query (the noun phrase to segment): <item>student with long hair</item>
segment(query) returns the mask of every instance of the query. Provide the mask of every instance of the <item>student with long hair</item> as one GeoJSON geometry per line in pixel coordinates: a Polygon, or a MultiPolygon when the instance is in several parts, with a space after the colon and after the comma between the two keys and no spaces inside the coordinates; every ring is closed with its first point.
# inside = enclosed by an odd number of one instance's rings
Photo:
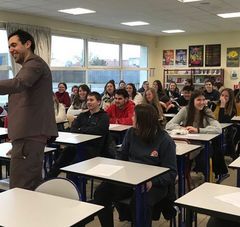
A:
{"type": "MultiPolygon", "coordinates": [[[[159,122],[159,116],[157,110],[152,105],[146,104],[140,104],[135,107],[135,113],[133,119],[133,127],[128,130],[126,134],[123,142],[121,151],[118,153],[117,158],[121,160],[158,166],[170,168],[169,170],[160,176],[150,181],[146,182],[146,191],[147,189],[146,204],[147,209],[146,212],[147,227],[151,226],[152,218],[152,207],[157,203],[168,197],[169,189],[173,190],[176,176],[176,150],[174,141],[161,126],[159,122]]],[[[128,186],[122,186],[118,184],[103,182],[96,190],[94,196],[94,202],[105,207],[99,214],[99,218],[102,226],[106,226],[110,227],[114,226],[112,204],[120,200],[131,197],[131,203],[133,219],[134,223],[134,207],[135,209],[134,200],[135,196],[133,188],[128,186]]]]}
{"type": "Polygon", "coordinates": [[[55,93],[57,98],[58,98],[59,102],[60,103],[62,103],[67,109],[71,104],[71,102],[69,94],[67,91],[67,84],[64,82],[60,82],[58,85],[58,91],[55,93]]]}
{"type": "Polygon", "coordinates": [[[79,86],[78,92],[75,96],[72,103],[67,112],[67,115],[71,115],[76,116],[78,115],[85,110],[87,110],[87,96],[90,92],[90,88],[85,84],[83,84],[79,86]]]}
{"type": "MultiPolygon", "coordinates": [[[[220,95],[220,99],[216,106],[215,107],[214,114],[216,119],[221,123],[231,123],[231,121],[232,117],[236,115],[237,113],[234,94],[233,90],[229,88],[224,88],[221,93],[220,95]]],[[[235,149],[233,132],[233,128],[231,127],[225,130],[225,137],[227,145],[227,150],[226,148],[227,154],[228,154],[233,158],[235,159],[236,158],[235,149]]]]}
{"type": "Polygon", "coordinates": [[[175,81],[171,81],[169,84],[168,88],[166,90],[166,95],[168,95],[171,100],[175,100],[179,98],[180,96],[179,90],[175,81]]]}
{"type": "Polygon", "coordinates": [[[114,97],[116,88],[115,86],[115,82],[112,80],[111,80],[107,82],[104,88],[104,91],[102,97],[102,107],[105,111],[114,101],[114,97]]]}
{"type": "Polygon", "coordinates": [[[135,104],[136,105],[141,104],[142,102],[143,97],[142,96],[139,92],[137,92],[135,85],[132,83],[128,83],[126,87],[126,89],[129,95],[129,100],[133,101],[135,104]]]}
{"type": "MultiPolygon", "coordinates": [[[[215,134],[222,134],[222,129],[220,123],[215,119],[213,113],[205,104],[205,99],[203,91],[199,90],[195,90],[192,95],[189,102],[188,106],[183,107],[174,118],[167,123],[166,128],[168,130],[178,129],[182,128],[187,129],[188,133],[215,134]]],[[[228,171],[224,159],[222,152],[220,152],[220,148],[218,138],[212,141],[213,154],[212,159],[213,157],[213,168],[216,176],[220,174],[226,174],[228,171]]],[[[203,158],[203,153],[202,151],[196,160],[196,166],[195,171],[203,171],[204,167],[203,158]]]]}
{"type": "Polygon", "coordinates": [[[155,90],[158,96],[159,100],[160,102],[162,98],[166,95],[161,82],[160,80],[155,80],[153,83],[153,87],[155,90]]]}
{"type": "Polygon", "coordinates": [[[195,90],[192,94],[191,98],[190,98],[188,106],[183,107],[173,119],[167,123],[166,128],[168,130],[172,130],[177,128],[181,128],[183,127],[187,129],[189,133],[219,133],[219,135],[222,131],[221,126],[218,121],[214,118],[212,111],[206,106],[205,105],[205,100],[204,93],[200,90],[195,90]]]}
{"type": "Polygon", "coordinates": [[[145,91],[149,88],[149,82],[148,81],[144,81],[142,84],[142,86],[139,90],[138,88],[138,92],[142,94],[143,95],[145,91]]]}
{"type": "Polygon", "coordinates": [[[165,118],[164,117],[162,108],[158,98],[158,96],[154,88],[148,88],[145,92],[143,96],[143,103],[145,104],[149,104],[153,106],[157,111],[159,115],[159,119],[162,123],[164,126],[165,122],[165,118]]]}
{"type": "Polygon", "coordinates": [[[232,89],[228,88],[224,88],[221,93],[220,95],[220,99],[215,108],[214,113],[215,116],[217,120],[221,123],[230,123],[233,116],[235,116],[237,113],[236,105],[235,102],[234,93],[232,89]]]}

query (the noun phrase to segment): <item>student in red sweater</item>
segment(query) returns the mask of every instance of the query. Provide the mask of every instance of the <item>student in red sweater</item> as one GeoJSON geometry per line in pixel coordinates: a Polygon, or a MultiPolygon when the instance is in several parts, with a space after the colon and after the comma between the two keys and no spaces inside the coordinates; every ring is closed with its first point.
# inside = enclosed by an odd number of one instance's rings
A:
{"type": "Polygon", "coordinates": [[[67,86],[66,83],[62,82],[61,81],[58,85],[58,91],[55,93],[58,99],[59,103],[61,103],[66,107],[68,108],[69,106],[70,108],[71,102],[69,94],[66,90],[67,90],[67,86]]]}
{"type": "Polygon", "coordinates": [[[119,89],[115,91],[115,103],[111,105],[110,106],[106,111],[109,116],[111,125],[112,124],[117,124],[132,125],[133,123],[132,119],[134,111],[135,104],[131,101],[129,101],[129,97],[128,92],[124,89],[119,89]]]}

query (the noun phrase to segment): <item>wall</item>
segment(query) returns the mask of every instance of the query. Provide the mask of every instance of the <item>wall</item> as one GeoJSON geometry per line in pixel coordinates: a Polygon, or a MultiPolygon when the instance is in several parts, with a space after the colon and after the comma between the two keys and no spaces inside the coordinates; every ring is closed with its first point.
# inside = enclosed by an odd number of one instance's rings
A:
{"type": "Polygon", "coordinates": [[[221,68],[224,68],[225,73],[224,82],[225,87],[233,88],[233,84],[237,84],[240,79],[240,72],[239,68],[226,68],[226,52],[228,47],[240,47],[240,30],[239,32],[217,33],[213,33],[193,35],[182,35],[163,37],[159,37],[157,47],[158,50],[157,57],[159,65],[157,68],[155,75],[162,79],[163,74],[162,59],[162,53],[164,49],[182,49],[180,48],[188,49],[188,45],[194,45],[217,44],[221,44],[221,68]],[[231,80],[230,75],[232,70],[238,71],[238,80],[231,80]]]}

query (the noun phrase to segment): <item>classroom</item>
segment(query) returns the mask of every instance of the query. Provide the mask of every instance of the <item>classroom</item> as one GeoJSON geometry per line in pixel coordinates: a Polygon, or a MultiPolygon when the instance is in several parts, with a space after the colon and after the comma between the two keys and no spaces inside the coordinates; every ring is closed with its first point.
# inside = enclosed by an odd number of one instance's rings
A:
{"type": "Polygon", "coordinates": [[[24,227],[29,226],[120,226],[163,226],[194,226],[205,227],[240,226],[240,189],[240,31],[239,26],[240,2],[236,0],[148,0],[116,1],[110,0],[92,1],[34,0],[3,0],[0,6],[0,189],[0,207],[5,211],[0,216],[0,226],[24,227]],[[18,216],[33,211],[33,217],[26,221],[18,216]],[[16,220],[12,222],[9,210],[4,208],[8,203],[16,220]],[[29,204],[23,213],[21,207],[29,197],[29,204]]]}

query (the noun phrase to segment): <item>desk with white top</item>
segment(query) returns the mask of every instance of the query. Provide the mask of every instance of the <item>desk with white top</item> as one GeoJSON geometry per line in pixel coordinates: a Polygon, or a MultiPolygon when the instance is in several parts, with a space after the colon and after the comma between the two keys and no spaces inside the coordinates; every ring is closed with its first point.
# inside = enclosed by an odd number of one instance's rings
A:
{"type": "Polygon", "coordinates": [[[116,124],[110,124],[109,127],[109,129],[111,133],[117,144],[122,144],[125,134],[128,129],[132,127],[132,125],[128,125],[116,124]]]}
{"type": "MultiPolygon", "coordinates": [[[[9,161],[10,161],[11,157],[12,156],[6,154],[12,149],[12,144],[10,142],[6,142],[4,143],[0,143],[0,160],[9,161]]],[[[55,150],[56,152],[56,148],[46,147],[45,146],[44,152],[45,158],[44,167],[45,175],[47,172],[47,168],[46,163],[47,159],[46,158],[47,156],[52,154],[55,150]]],[[[2,175],[0,170],[0,176],[2,179],[2,175]]]]}
{"type": "Polygon", "coordinates": [[[221,126],[224,131],[226,128],[233,126],[232,125],[234,124],[232,123],[220,123],[221,126]]]}
{"type": "Polygon", "coordinates": [[[210,167],[209,160],[210,159],[209,154],[209,149],[210,141],[221,135],[222,134],[192,134],[180,135],[171,133],[171,131],[168,131],[169,135],[174,139],[182,139],[192,141],[196,141],[200,142],[204,144],[204,148],[205,152],[204,152],[206,167],[204,174],[205,178],[205,181],[209,181],[210,179],[209,171],[210,167]]]}
{"type": "Polygon", "coordinates": [[[6,128],[0,127],[0,137],[2,138],[6,138],[8,135],[8,129],[6,128]]]}
{"type": "Polygon", "coordinates": [[[168,121],[169,121],[173,118],[174,118],[176,114],[170,113],[165,113],[163,114],[167,120],[168,121]]]}
{"type": "Polygon", "coordinates": [[[230,120],[240,122],[240,116],[235,116],[230,120]]]}
{"type": "Polygon", "coordinates": [[[103,208],[102,206],[87,203],[75,200],[65,198],[42,193],[33,191],[26,190],[18,188],[16,188],[0,193],[0,225],[8,227],[8,226],[15,227],[45,227],[49,226],[56,227],[62,227],[71,226],[79,223],[79,224],[87,218],[93,216],[103,208]]]}
{"type": "Polygon", "coordinates": [[[152,179],[164,173],[170,169],[167,168],[130,162],[99,157],[95,158],[91,159],[68,166],[60,169],[64,172],[71,173],[83,176],[91,177],[115,183],[119,183],[131,186],[135,188],[136,194],[136,226],[142,226],[144,217],[144,215],[140,215],[141,213],[141,209],[145,209],[140,206],[142,198],[141,193],[142,189],[142,185],[152,179]]]}
{"type": "Polygon", "coordinates": [[[231,163],[230,164],[228,167],[230,168],[237,169],[237,187],[240,187],[240,157],[239,157],[231,163]]]}
{"type": "Polygon", "coordinates": [[[62,132],[58,132],[59,135],[54,142],[57,143],[72,145],[77,145],[81,143],[82,143],[99,138],[102,136],[96,135],[84,134],[78,133],[62,132]]]}
{"type": "Polygon", "coordinates": [[[109,130],[112,131],[120,132],[125,131],[132,127],[132,125],[128,125],[116,124],[110,124],[109,126],[109,130]]]}
{"type": "MultiPolygon", "coordinates": [[[[6,142],[4,143],[0,143],[0,159],[3,159],[8,160],[12,157],[10,155],[6,155],[8,154],[6,153],[12,149],[12,144],[10,142],[6,142]]],[[[44,153],[45,154],[50,153],[56,150],[56,148],[46,147],[45,146],[44,153]]]]}
{"type": "Polygon", "coordinates": [[[186,227],[192,226],[192,212],[196,212],[228,220],[235,221],[240,221],[240,205],[239,201],[240,189],[236,187],[222,185],[210,183],[204,183],[198,187],[188,193],[175,201],[176,204],[185,208],[186,208],[186,227]],[[222,199],[216,197],[225,195],[234,193],[238,193],[233,195],[233,201],[231,202],[236,202],[236,206],[232,203],[224,201],[222,199]]]}

